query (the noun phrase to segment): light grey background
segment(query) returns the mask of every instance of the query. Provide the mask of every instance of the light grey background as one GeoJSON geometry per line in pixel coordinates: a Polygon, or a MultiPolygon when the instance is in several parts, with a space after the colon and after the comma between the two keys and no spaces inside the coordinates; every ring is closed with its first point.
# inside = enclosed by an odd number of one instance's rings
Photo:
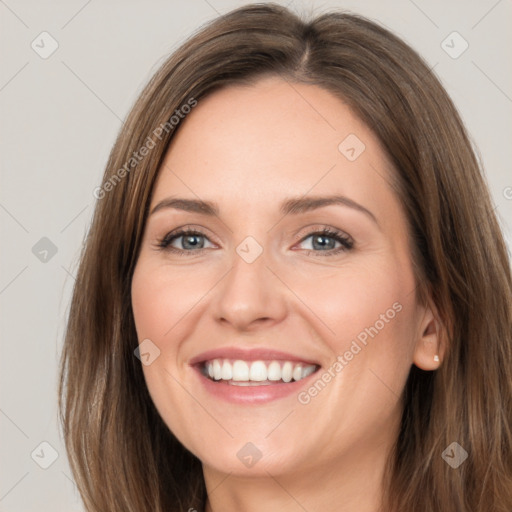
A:
{"type": "MultiPolygon", "coordinates": [[[[201,24],[230,9],[250,2],[227,0],[154,1],[98,0],[41,1],[37,0],[0,0],[0,32],[2,65],[0,71],[1,168],[0,217],[2,233],[0,283],[1,328],[0,463],[0,511],[83,511],[70,472],[56,417],[57,366],[79,250],[92,216],[95,200],[91,191],[99,185],[109,150],[133,101],[164,58],[201,24]],[[58,44],[58,49],[45,60],[31,47],[33,41],[39,52],[48,51],[52,40],[40,35],[45,30],[58,44]],[[39,239],[47,237],[58,251],[53,256],[48,242],[39,239]],[[51,463],[54,449],[59,455],[47,469],[40,467],[51,463]]],[[[510,247],[512,238],[512,174],[510,170],[512,138],[512,69],[511,0],[393,0],[289,1],[280,3],[305,13],[319,13],[331,6],[351,10],[381,22],[416,48],[435,69],[460,111],[484,165],[495,205],[510,247]],[[464,40],[470,45],[458,58],[451,58],[463,48],[464,40]]]]}

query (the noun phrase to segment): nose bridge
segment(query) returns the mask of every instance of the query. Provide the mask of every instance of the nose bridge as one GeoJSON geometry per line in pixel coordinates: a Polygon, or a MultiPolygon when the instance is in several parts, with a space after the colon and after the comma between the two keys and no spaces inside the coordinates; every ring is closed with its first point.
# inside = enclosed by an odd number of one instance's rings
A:
{"type": "Polygon", "coordinates": [[[258,320],[277,321],[285,314],[286,304],[286,299],[280,282],[267,267],[269,260],[269,252],[252,237],[246,237],[235,249],[233,256],[231,269],[225,277],[216,297],[215,306],[215,315],[218,320],[225,321],[242,330],[258,320]]]}

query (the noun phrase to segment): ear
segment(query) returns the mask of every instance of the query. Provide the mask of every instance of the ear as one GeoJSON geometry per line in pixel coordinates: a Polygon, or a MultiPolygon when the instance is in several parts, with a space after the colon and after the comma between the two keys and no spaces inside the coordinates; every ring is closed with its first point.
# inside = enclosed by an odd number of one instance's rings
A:
{"type": "Polygon", "coordinates": [[[423,307],[422,316],[420,319],[418,337],[414,351],[413,362],[418,368],[429,371],[438,369],[443,360],[445,349],[443,327],[434,304],[429,300],[428,305],[423,307]]]}

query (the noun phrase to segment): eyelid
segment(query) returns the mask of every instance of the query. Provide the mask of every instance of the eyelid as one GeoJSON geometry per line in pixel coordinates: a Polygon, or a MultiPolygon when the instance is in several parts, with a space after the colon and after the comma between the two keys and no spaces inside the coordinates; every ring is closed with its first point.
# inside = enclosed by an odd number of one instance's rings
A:
{"type": "MultiPolygon", "coordinates": [[[[207,230],[201,226],[191,225],[183,225],[168,232],[162,237],[158,238],[156,244],[158,248],[164,249],[169,249],[170,244],[173,239],[178,239],[183,236],[192,235],[202,236],[214,245],[218,245],[218,243],[212,240],[213,236],[207,233],[207,230]]],[[[207,249],[208,248],[203,248],[196,251],[182,251],[185,252],[198,252],[203,249],[207,249]]],[[[172,248],[179,252],[181,249],[172,248]]]]}
{"type": "Polygon", "coordinates": [[[341,245],[340,247],[326,250],[324,251],[317,251],[310,249],[303,249],[307,255],[312,255],[322,257],[336,256],[343,252],[349,251],[353,249],[355,245],[355,241],[350,235],[345,232],[327,225],[318,225],[314,226],[309,226],[306,228],[308,231],[304,234],[302,229],[302,234],[298,234],[293,237],[299,241],[295,245],[299,244],[313,236],[325,236],[333,239],[341,245]]]}
{"type": "Polygon", "coordinates": [[[299,233],[295,234],[293,238],[298,241],[301,241],[310,236],[315,234],[324,232],[334,236],[335,235],[339,236],[354,243],[353,238],[346,232],[328,225],[324,224],[312,224],[300,229],[299,233]]]}
{"type": "MultiPolygon", "coordinates": [[[[309,225],[301,230],[301,232],[293,237],[296,241],[294,246],[304,241],[313,236],[325,236],[333,239],[342,245],[341,247],[318,251],[310,249],[301,249],[309,255],[312,254],[316,256],[333,256],[345,251],[353,249],[355,243],[352,237],[345,232],[327,225],[309,225]]],[[[184,225],[169,232],[157,240],[156,248],[164,251],[166,250],[181,256],[186,254],[191,256],[195,253],[200,253],[211,248],[207,247],[203,247],[196,250],[188,250],[172,247],[170,244],[175,240],[188,235],[196,235],[204,238],[214,245],[218,245],[216,242],[211,240],[211,235],[207,234],[205,228],[192,225],[184,225]]]]}

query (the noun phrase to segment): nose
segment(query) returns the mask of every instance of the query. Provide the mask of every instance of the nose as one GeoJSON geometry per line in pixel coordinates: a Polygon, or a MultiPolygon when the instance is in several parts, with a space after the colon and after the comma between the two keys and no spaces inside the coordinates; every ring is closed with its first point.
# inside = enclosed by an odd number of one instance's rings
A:
{"type": "Polygon", "coordinates": [[[281,322],[286,315],[287,307],[287,290],[283,282],[278,278],[274,269],[270,270],[267,265],[265,251],[254,261],[249,263],[235,253],[231,269],[215,289],[215,297],[212,304],[216,321],[231,327],[237,331],[250,331],[262,326],[270,326],[281,322]]]}

